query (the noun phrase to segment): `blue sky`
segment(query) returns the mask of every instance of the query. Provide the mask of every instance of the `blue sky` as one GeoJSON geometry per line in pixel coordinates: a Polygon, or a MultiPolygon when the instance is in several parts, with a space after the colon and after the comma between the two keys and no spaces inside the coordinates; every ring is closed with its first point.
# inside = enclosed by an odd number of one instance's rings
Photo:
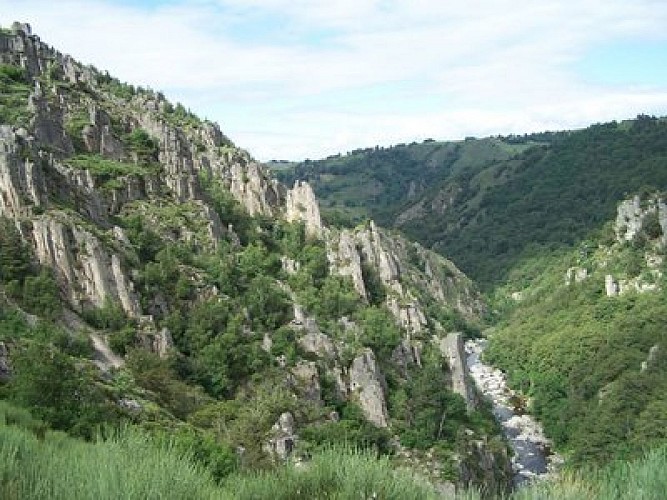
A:
{"type": "Polygon", "coordinates": [[[660,0],[351,0],[57,0],[0,0],[1,25],[17,20],[31,22],[34,32],[56,48],[132,83],[157,89],[207,118],[218,121],[226,134],[260,160],[317,158],[362,147],[418,141],[428,138],[445,139],[581,127],[596,122],[633,117],[640,113],[667,115],[667,2],[660,0]]]}

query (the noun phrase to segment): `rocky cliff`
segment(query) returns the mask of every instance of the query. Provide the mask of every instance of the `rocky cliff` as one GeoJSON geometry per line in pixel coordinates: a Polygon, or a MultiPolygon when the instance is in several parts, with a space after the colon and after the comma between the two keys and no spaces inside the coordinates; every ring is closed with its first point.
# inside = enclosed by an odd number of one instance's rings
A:
{"type": "MultiPolygon", "coordinates": [[[[246,391],[258,390],[260,367],[275,384],[271,392],[289,394],[280,402],[277,424],[262,435],[264,451],[284,459],[297,445],[299,427],[330,422],[334,406],[356,405],[367,422],[385,432],[394,428],[391,399],[426,363],[439,373],[452,372],[436,390],[461,394],[471,408],[462,351],[453,348],[440,354],[433,335],[446,335],[450,326],[443,320],[480,324],[486,308],[474,286],[451,262],[370,222],[353,230],[328,227],[321,221],[319,205],[309,184],[298,180],[291,189],[278,182],[245,152],[234,145],[214,123],[203,121],[158,93],[124,84],[53,49],[32,34],[27,25],[15,24],[10,32],[0,32],[0,68],[27,97],[10,123],[0,124],[0,216],[10,220],[39,263],[52,271],[71,321],[61,320],[71,327],[82,324],[78,316],[98,319],[89,326],[110,328],[121,317],[123,328],[112,334],[121,348],[106,368],[119,369],[123,352],[138,348],[181,361],[187,382],[197,381],[212,398],[234,397],[250,405],[246,391]],[[295,399],[311,410],[296,411],[295,399]]],[[[111,353],[100,332],[91,334],[94,348],[107,360],[111,353]]],[[[8,347],[0,342],[0,377],[9,374],[8,347]]],[[[249,443],[238,441],[234,445],[245,450],[249,443]]],[[[143,405],[133,401],[131,407],[140,412],[143,405]]]]}

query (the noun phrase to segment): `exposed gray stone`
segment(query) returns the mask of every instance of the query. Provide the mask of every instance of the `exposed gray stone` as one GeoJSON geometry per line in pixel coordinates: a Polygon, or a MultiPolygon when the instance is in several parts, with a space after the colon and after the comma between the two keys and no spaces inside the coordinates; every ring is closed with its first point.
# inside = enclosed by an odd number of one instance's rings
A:
{"type": "Polygon", "coordinates": [[[297,339],[300,346],[305,352],[314,353],[321,357],[332,358],[336,357],[336,350],[334,345],[330,338],[325,334],[319,331],[311,331],[297,339]]]}
{"type": "Polygon", "coordinates": [[[619,284],[610,273],[605,276],[605,287],[606,295],[609,297],[617,296],[619,293],[619,284]]]}
{"type": "Polygon", "coordinates": [[[588,271],[586,268],[578,267],[570,267],[567,271],[565,281],[567,285],[574,283],[579,283],[587,279],[588,275],[588,271]]]}
{"type": "Polygon", "coordinates": [[[119,303],[130,317],[137,317],[140,313],[140,306],[134,293],[132,284],[123,271],[117,255],[109,255],[99,240],[85,229],[46,215],[33,220],[32,238],[34,242],[37,257],[42,264],[50,266],[56,271],[56,275],[71,304],[76,310],[87,304],[102,308],[109,300],[119,303]]]}
{"type": "Polygon", "coordinates": [[[327,255],[332,271],[342,276],[347,276],[351,277],[354,287],[361,298],[366,299],[366,292],[361,264],[361,257],[357,247],[357,242],[352,232],[344,229],[337,233],[330,233],[330,236],[327,240],[327,255]]]}
{"type": "Polygon", "coordinates": [[[299,271],[300,267],[300,263],[297,261],[286,256],[281,256],[281,264],[282,270],[288,274],[295,274],[299,271]]]}
{"type": "Polygon", "coordinates": [[[421,342],[417,341],[411,341],[407,339],[403,339],[392,353],[392,360],[397,366],[404,377],[408,377],[408,367],[415,365],[421,367],[421,342]]]}
{"type": "Polygon", "coordinates": [[[8,381],[11,375],[11,369],[9,361],[9,350],[4,342],[0,342],[0,381],[4,382],[8,381]]]}
{"type": "Polygon", "coordinates": [[[293,451],[297,441],[297,437],[295,433],[295,423],[293,415],[289,412],[283,412],[271,430],[272,438],[264,446],[264,450],[281,461],[287,460],[293,451]]]}
{"type": "Polygon", "coordinates": [[[377,364],[374,353],[371,349],[366,348],[354,359],[349,371],[349,381],[350,393],[355,395],[364,414],[367,420],[377,426],[383,428],[388,427],[388,415],[386,405],[384,390],[386,384],[377,364]]]}
{"type": "Polygon", "coordinates": [[[319,204],[311,187],[307,182],[297,180],[291,190],[287,191],[286,202],[286,209],[285,218],[289,221],[304,221],[306,232],[312,236],[320,236],[323,228],[319,208],[319,204]]]}
{"type": "Polygon", "coordinates": [[[651,347],[648,354],[647,359],[641,363],[641,372],[644,372],[650,368],[654,365],[660,350],[660,346],[656,344],[651,347]]]}
{"type": "Polygon", "coordinates": [[[300,361],[296,366],[291,369],[291,373],[297,389],[305,399],[312,401],[322,405],[321,388],[316,364],[314,362],[304,361],[300,361]]]}
{"type": "Polygon", "coordinates": [[[32,147],[25,139],[14,133],[11,127],[6,125],[0,125],[0,214],[13,218],[29,215],[33,206],[43,206],[46,202],[46,187],[40,162],[36,163],[28,159],[23,159],[23,151],[32,147]]]}
{"type": "Polygon", "coordinates": [[[170,351],[174,349],[174,344],[173,339],[169,330],[165,326],[153,337],[153,343],[152,350],[162,358],[164,358],[169,355],[170,351]]]}
{"type": "Polygon", "coordinates": [[[31,125],[31,129],[38,144],[46,146],[50,149],[54,149],[61,154],[71,154],[73,151],[73,146],[63,127],[63,111],[58,105],[44,97],[38,84],[34,92],[29,96],[28,108],[33,114],[31,125]]]}
{"type": "Polygon", "coordinates": [[[86,148],[89,152],[99,154],[104,157],[116,160],[121,160],[125,158],[126,154],[122,142],[114,136],[111,126],[111,120],[109,116],[105,111],[98,108],[95,104],[91,104],[89,111],[90,119],[90,123],[83,128],[82,135],[82,139],[86,148]]]}
{"type": "Polygon", "coordinates": [[[466,358],[463,334],[459,332],[454,332],[448,334],[445,338],[433,337],[437,343],[443,356],[447,361],[450,372],[452,389],[456,393],[462,396],[466,403],[468,410],[472,410],[476,408],[477,402],[473,383],[470,378],[466,358]]]}

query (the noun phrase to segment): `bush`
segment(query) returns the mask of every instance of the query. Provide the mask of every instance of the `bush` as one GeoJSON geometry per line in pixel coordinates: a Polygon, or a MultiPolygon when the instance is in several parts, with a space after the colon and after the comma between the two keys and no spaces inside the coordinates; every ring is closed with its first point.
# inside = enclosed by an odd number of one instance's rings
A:
{"type": "Polygon", "coordinates": [[[123,138],[128,145],[130,150],[137,155],[138,164],[149,164],[158,160],[159,145],[157,141],[153,138],[142,128],[137,128],[123,138]]]}

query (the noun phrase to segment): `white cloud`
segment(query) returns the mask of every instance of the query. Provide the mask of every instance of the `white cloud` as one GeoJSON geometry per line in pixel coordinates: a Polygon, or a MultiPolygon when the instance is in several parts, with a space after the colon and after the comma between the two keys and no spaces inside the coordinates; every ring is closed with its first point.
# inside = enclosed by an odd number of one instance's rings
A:
{"type": "Polygon", "coordinates": [[[336,0],[182,0],[151,8],[116,4],[108,0],[24,0],[0,0],[0,11],[9,16],[4,25],[16,19],[31,22],[35,31],[47,42],[122,79],[162,90],[224,125],[226,133],[261,159],[315,157],[360,147],[434,137],[446,138],[580,126],[590,122],[632,116],[640,112],[667,113],[667,85],[662,88],[612,88],[584,82],[572,66],[589,49],[614,40],[664,39],[667,22],[667,3],[655,0],[535,0],[520,2],[505,0],[336,0]],[[339,101],[340,95],[358,94],[354,108],[339,101]],[[380,90],[387,97],[364,100],[380,90]],[[425,113],[423,104],[431,99],[433,104],[425,113]]]}

